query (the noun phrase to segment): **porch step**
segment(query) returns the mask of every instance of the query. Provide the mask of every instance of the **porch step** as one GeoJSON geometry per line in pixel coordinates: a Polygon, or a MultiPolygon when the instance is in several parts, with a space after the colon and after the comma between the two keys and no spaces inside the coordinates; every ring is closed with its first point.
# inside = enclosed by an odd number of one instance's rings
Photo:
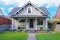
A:
{"type": "Polygon", "coordinates": [[[31,33],[35,33],[35,30],[30,30],[27,32],[31,33]]]}

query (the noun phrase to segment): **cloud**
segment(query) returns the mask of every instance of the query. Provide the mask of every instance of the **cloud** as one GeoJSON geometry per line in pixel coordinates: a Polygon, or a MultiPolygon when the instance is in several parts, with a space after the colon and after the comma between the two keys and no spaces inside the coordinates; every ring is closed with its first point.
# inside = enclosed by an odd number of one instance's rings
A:
{"type": "Polygon", "coordinates": [[[5,15],[8,15],[12,8],[16,7],[17,5],[18,7],[18,4],[14,2],[15,3],[7,4],[6,6],[5,2],[0,1],[0,9],[1,7],[5,15]]]}
{"type": "MultiPolygon", "coordinates": [[[[32,3],[33,2],[35,4],[41,5],[45,4],[49,4],[48,5],[49,8],[49,5],[53,5],[58,6],[60,4],[60,0],[36,0],[38,1],[34,0],[30,0],[32,3]]],[[[4,0],[0,0],[1,1],[5,3],[7,5],[14,3],[16,3],[20,6],[21,6],[27,2],[30,1],[29,0],[4,0]]]]}
{"type": "Polygon", "coordinates": [[[6,15],[3,8],[0,8],[1,10],[0,9],[1,13],[0,11],[1,14],[0,15],[5,15],[6,17],[6,15]]]}
{"type": "Polygon", "coordinates": [[[10,13],[11,11],[11,10],[14,8],[12,7],[8,9],[9,11],[10,13]]]}

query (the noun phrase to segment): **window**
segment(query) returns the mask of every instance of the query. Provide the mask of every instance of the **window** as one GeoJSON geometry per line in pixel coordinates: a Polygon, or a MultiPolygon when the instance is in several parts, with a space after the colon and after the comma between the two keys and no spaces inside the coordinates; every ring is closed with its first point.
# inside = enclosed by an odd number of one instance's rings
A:
{"type": "Polygon", "coordinates": [[[29,6],[28,11],[28,13],[31,13],[31,8],[29,6]]]}
{"type": "Polygon", "coordinates": [[[25,22],[25,19],[20,19],[19,22],[25,22]]]}
{"type": "Polygon", "coordinates": [[[57,22],[57,24],[60,24],[60,22],[57,22]]]}
{"type": "Polygon", "coordinates": [[[37,19],[37,25],[43,25],[43,20],[41,19],[37,19]]]}

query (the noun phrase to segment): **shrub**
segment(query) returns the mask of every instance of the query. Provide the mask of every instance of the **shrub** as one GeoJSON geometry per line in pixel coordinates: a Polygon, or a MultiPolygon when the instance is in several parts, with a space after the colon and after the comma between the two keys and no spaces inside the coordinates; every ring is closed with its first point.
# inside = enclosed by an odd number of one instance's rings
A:
{"type": "Polygon", "coordinates": [[[20,29],[20,25],[18,25],[18,29],[20,29]]]}
{"type": "Polygon", "coordinates": [[[27,33],[27,31],[25,29],[21,32],[23,33],[27,33]]]}
{"type": "Polygon", "coordinates": [[[53,32],[55,30],[56,22],[56,20],[49,20],[48,24],[49,30],[50,28],[53,32]]]}

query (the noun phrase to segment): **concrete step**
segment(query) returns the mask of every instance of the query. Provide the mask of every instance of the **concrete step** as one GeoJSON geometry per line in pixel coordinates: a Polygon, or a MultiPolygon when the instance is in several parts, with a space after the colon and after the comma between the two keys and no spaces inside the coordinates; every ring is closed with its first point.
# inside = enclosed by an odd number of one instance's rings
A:
{"type": "Polygon", "coordinates": [[[30,30],[27,32],[31,33],[35,33],[35,30],[30,30]]]}

